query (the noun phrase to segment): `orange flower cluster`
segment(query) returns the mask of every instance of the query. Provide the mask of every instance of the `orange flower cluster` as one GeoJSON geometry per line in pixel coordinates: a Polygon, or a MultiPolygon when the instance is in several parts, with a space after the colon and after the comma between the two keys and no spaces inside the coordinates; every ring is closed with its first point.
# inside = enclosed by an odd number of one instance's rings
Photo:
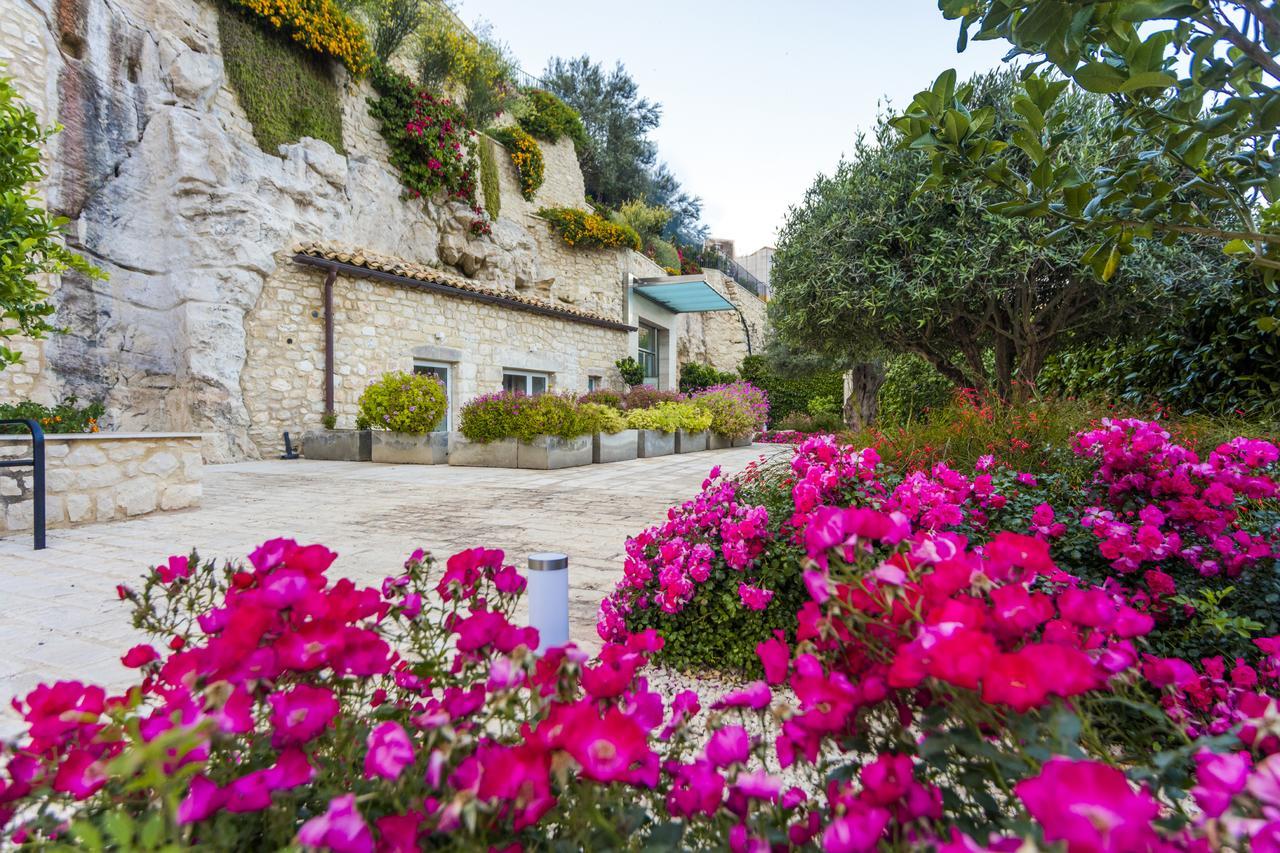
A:
{"type": "Polygon", "coordinates": [[[564,241],[570,246],[611,248],[616,247],[628,248],[639,251],[641,247],[641,241],[635,230],[628,226],[614,223],[600,216],[575,208],[541,208],[537,214],[546,219],[554,230],[558,232],[564,241]]]}
{"type": "Polygon", "coordinates": [[[308,49],[337,59],[356,77],[362,76],[368,71],[371,61],[371,50],[363,28],[331,0],[233,0],[236,4],[266,21],[296,42],[308,49]]]}

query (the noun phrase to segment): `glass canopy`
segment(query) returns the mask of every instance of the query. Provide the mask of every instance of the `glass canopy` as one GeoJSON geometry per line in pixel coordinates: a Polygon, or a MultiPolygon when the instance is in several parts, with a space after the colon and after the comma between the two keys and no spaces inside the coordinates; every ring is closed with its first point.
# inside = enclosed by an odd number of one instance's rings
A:
{"type": "Polygon", "coordinates": [[[702,275],[686,275],[645,278],[638,278],[633,288],[635,292],[675,313],[696,313],[716,311],[735,310],[734,305],[710,286],[702,275]]]}

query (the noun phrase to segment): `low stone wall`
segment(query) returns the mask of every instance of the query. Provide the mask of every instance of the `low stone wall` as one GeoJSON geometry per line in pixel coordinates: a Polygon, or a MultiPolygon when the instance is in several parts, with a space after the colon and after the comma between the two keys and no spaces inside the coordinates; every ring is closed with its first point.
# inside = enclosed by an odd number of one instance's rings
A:
{"type": "MultiPolygon", "coordinates": [[[[178,510],[199,505],[202,492],[202,435],[194,433],[99,433],[46,435],[46,521],[48,528],[122,519],[160,511],[178,510]]],[[[33,472],[30,467],[0,468],[0,534],[31,530],[33,521],[33,472]]],[[[0,459],[31,458],[30,437],[0,434],[0,459]]]]}

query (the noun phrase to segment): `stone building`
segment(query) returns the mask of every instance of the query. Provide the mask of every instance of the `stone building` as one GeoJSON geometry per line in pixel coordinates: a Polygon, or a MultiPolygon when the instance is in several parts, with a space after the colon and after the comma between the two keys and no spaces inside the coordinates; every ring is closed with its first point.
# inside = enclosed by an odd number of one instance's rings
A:
{"type": "Polygon", "coordinates": [[[43,342],[18,342],[26,363],[0,372],[0,400],[104,399],[109,427],[132,431],[199,431],[213,461],[276,454],[282,430],[318,427],[327,405],[348,424],[364,384],[388,368],[431,370],[450,383],[451,417],[468,397],[506,387],[574,391],[620,383],[614,362],[627,354],[644,361],[657,385],[674,386],[680,363],[697,360],[733,370],[766,333],[763,301],[714,270],[693,279],[670,280],[648,258],[625,249],[571,249],[535,213],[543,206],[586,206],[581,174],[571,142],[543,143],[546,178],[532,202],[522,198],[511,161],[498,146],[501,210],[489,236],[470,233],[471,211],[463,204],[405,199],[388,150],[368,112],[369,84],[348,78],[339,67],[344,152],[310,137],[263,152],[224,72],[215,0],[15,0],[0,4],[0,61],[44,122],[64,126],[46,151],[50,175],[42,191],[48,208],[70,219],[70,242],[110,275],[105,282],[66,275],[49,282],[62,333],[43,342]]]}

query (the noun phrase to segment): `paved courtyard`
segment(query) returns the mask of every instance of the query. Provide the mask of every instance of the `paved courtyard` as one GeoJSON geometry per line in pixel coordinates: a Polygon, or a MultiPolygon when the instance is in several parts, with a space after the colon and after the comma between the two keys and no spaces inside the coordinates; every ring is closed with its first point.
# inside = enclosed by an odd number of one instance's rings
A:
{"type": "Polygon", "coordinates": [[[274,460],[207,467],[201,508],[50,532],[48,549],[35,553],[27,534],[0,539],[0,738],[13,733],[17,719],[7,704],[42,680],[89,679],[114,688],[128,682],[118,657],[139,639],[129,624],[127,606],[115,600],[114,585],[132,581],[169,555],[197,548],[204,557],[242,558],[261,541],[280,535],[324,544],[340,554],[330,574],[373,584],[397,568],[415,547],[425,547],[440,557],[477,545],[502,548],[519,567],[528,554],[549,549],[569,554],[571,639],[595,648],[595,608],[620,575],[625,537],[664,518],[667,507],[693,496],[713,464],[732,474],[777,447],[761,446],[546,472],[499,469],[274,460]]]}

